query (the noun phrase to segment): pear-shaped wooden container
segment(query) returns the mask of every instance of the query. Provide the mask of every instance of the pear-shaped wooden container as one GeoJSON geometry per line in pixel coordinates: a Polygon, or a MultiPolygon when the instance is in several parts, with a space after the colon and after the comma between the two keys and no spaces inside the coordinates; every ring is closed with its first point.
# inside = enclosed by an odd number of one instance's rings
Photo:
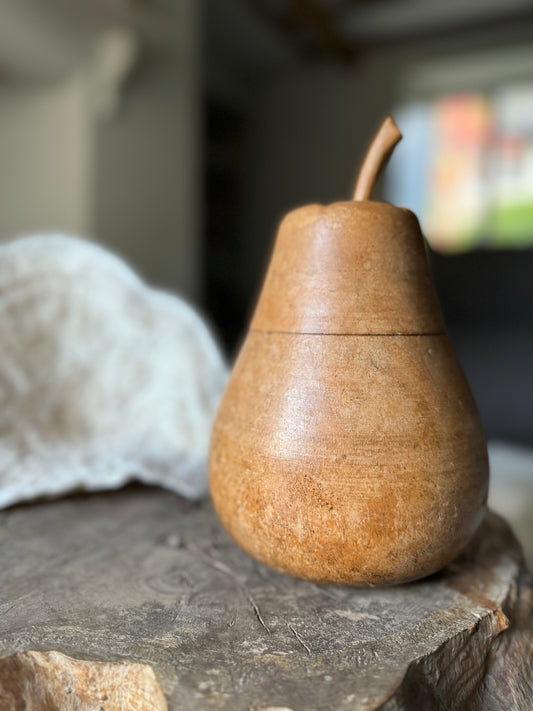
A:
{"type": "Polygon", "coordinates": [[[453,560],[469,541],[485,514],[488,480],[487,448],[475,403],[448,339],[431,278],[419,222],[410,211],[370,200],[356,200],[325,206],[313,205],[291,212],[282,223],[257,308],[218,411],[212,437],[210,461],[210,487],[215,508],[231,536],[252,556],[281,571],[310,580],[354,584],[392,584],[416,579],[435,572],[453,560]]]}

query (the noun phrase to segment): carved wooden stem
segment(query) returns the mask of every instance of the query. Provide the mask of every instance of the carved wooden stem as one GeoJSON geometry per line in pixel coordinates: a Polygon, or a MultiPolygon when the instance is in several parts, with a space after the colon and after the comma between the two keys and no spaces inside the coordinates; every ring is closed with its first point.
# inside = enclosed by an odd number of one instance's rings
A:
{"type": "Polygon", "coordinates": [[[358,201],[369,200],[377,179],[390,157],[396,145],[401,140],[402,135],[392,117],[388,116],[383,123],[379,131],[373,141],[367,153],[359,174],[354,194],[354,200],[358,201]]]}

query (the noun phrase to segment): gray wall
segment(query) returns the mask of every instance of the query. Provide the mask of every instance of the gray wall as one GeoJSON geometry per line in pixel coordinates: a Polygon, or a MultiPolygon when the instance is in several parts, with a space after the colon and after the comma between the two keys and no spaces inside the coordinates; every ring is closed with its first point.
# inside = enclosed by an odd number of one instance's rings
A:
{"type": "Polygon", "coordinates": [[[99,124],[95,138],[94,207],[94,233],[101,240],[125,255],[152,282],[178,291],[194,301],[200,300],[203,291],[201,221],[201,164],[200,9],[196,0],[182,0],[168,4],[173,13],[171,45],[168,50],[157,52],[143,58],[124,88],[121,107],[117,115],[99,124]]]}

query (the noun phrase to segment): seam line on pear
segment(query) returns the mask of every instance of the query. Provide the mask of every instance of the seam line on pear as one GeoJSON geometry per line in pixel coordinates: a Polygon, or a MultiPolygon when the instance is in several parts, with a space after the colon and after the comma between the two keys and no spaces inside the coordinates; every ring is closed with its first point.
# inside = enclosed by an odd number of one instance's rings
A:
{"type": "Polygon", "coordinates": [[[256,333],[295,335],[300,335],[309,336],[313,335],[320,336],[366,336],[389,337],[428,337],[445,336],[448,334],[444,331],[438,332],[412,333],[337,333],[290,331],[271,330],[251,328],[249,330],[256,333]]]}

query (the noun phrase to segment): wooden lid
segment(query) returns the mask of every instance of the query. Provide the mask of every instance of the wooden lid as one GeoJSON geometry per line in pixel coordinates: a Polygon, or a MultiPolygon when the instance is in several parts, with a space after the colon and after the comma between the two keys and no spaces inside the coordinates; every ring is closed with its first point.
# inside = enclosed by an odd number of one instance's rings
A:
{"type": "Polygon", "coordinates": [[[445,332],[445,325],[432,280],[423,239],[417,217],[408,210],[385,203],[367,200],[334,203],[328,206],[312,205],[292,211],[282,222],[271,261],[251,326],[253,330],[296,333],[353,335],[406,334],[436,334],[445,332]]]}

